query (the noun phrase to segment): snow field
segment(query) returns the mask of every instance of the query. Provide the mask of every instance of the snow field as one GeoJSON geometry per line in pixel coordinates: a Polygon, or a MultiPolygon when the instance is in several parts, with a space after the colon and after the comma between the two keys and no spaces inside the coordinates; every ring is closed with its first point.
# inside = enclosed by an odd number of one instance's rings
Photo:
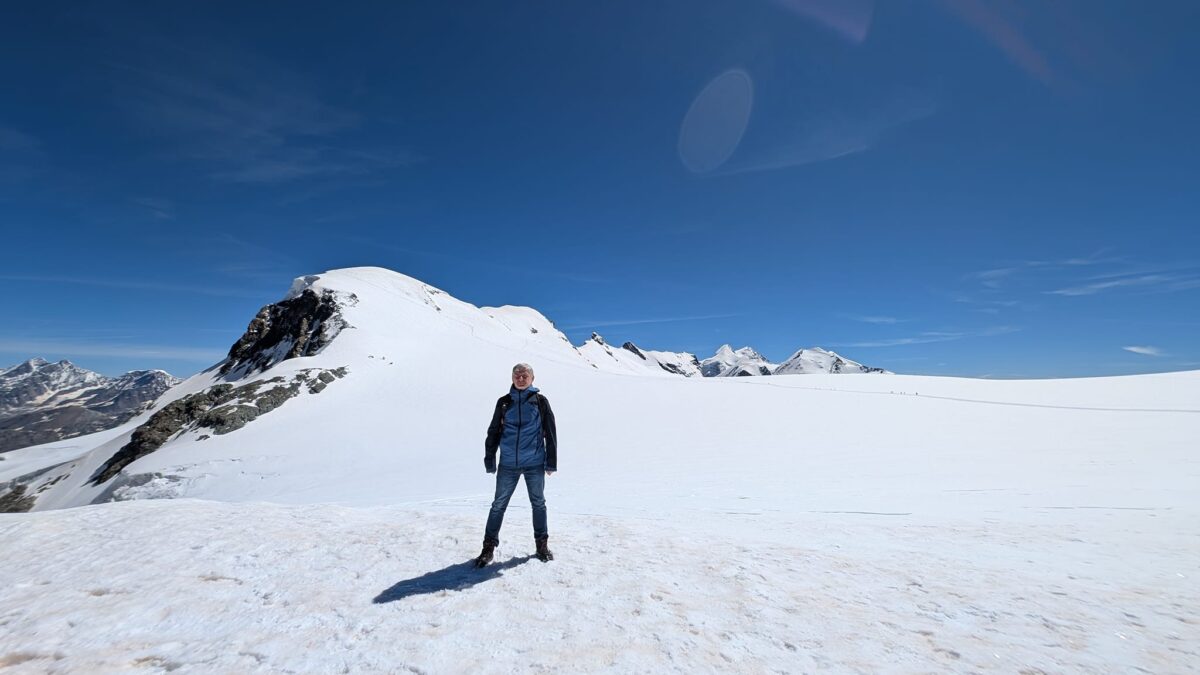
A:
{"type": "Polygon", "coordinates": [[[884,516],[827,515],[813,518],[725,516],[720,526],[556,513],[550,486],[553,563],[533,559],[528,507],[520,490],[508,513],[495,565],[476,572],[467,562],[477,551],[488,499],[479,497],[422,510],[181,500],[128,502],[0,517],[0,535],[6,543],[0,571],[0,663],[13,673],[196,672],[840,672],[1183,672],[1200,666],[1200,602],[1194,576],[1196,531],[1171,545],[1163,535],[1186,525],[1143,512],[1119,512],[1096,522],[1068,517],[1039,526],[988,523],[911,526],[884,516]]]}

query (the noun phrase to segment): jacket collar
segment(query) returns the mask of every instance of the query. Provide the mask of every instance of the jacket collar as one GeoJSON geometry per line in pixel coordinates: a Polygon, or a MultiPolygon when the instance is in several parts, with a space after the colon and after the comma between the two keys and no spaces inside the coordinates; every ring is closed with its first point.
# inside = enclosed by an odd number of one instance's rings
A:
{"type": "Polygon", "coordinates": [[[531,385],[523,391],[519,390],[514,386],[510,386],[510,390],[509,395],[515,400],[520,401],[528,398],[529,396],[538,392],[537,388],[531,385]]]}

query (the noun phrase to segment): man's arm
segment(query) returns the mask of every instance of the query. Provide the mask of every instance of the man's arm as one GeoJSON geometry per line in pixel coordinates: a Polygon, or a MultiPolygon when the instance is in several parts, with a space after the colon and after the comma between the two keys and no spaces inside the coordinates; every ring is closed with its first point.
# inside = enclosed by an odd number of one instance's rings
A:
{"type": "Polygon", "coordinates": [[[489,425],[485,442],[485,454],[484,461],[486,473],[494,473],[496,470],[496,453],[500,443],[503,409],[502,403],[503,399],[497,401],[492,420],[489,425]]]}
{"type": "Polygon", "coordinates": [[[542,405],[541,415],[542,417],[542,428],[545,442],[546,454],[546,471],[551,472],[557,471],[557,439],[555,419],[554,414],[547,399],[543,396],[541,397],[542,405]]]}

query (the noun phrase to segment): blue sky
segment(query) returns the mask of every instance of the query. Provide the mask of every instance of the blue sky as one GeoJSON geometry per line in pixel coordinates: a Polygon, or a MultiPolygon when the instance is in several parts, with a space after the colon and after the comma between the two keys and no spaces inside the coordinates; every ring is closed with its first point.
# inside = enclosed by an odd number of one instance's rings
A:
{"type": "Polygon", "coordinates": [[[748,345],[779,361],[800,347],[819,346],[902,373],[1042,378],[1200,369],[1200,130],[1198,4],[1193,2],[780,0],[689,2],[365,3],[82,3],[10,8],[0,29],[0,218],[4,320],[0,324],[0,363],[63,358],[108,374],[148,367],[187,376],[220,359],[260,306],[279,299],[295,276],[346,266],[380,265],[417,277],[476,305],[522,304],[539,308],[578,344],[595,329],[612,342],[709,355],[721,344],[748,345]]]}

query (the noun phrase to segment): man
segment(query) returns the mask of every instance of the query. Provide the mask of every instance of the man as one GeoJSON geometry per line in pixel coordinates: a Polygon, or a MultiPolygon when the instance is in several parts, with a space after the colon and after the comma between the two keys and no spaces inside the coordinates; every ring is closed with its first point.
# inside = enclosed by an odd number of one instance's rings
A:
{"type": "Polygon", "coordinates": [[[519,363],[512,368],[512,386],[507,394],[498,400],[485,440],[485,468],[488,473],[496,473],[496,490],[487,521],[482,551],[475,561],[476,567],[483,567],[492,561],[505,511],[520,478],[524,477],[531,507],[537,558],[546,563],[554,558],[548,547],[548,532],[544,484],[546,475],[553,475],[557,466],[557,449],[555,419],[548,401],[533,385],[534,375],[532,367],[525,363],[519,363]],[[496,455],[498,448],[500,456],[498,466],[496,455]]]}

